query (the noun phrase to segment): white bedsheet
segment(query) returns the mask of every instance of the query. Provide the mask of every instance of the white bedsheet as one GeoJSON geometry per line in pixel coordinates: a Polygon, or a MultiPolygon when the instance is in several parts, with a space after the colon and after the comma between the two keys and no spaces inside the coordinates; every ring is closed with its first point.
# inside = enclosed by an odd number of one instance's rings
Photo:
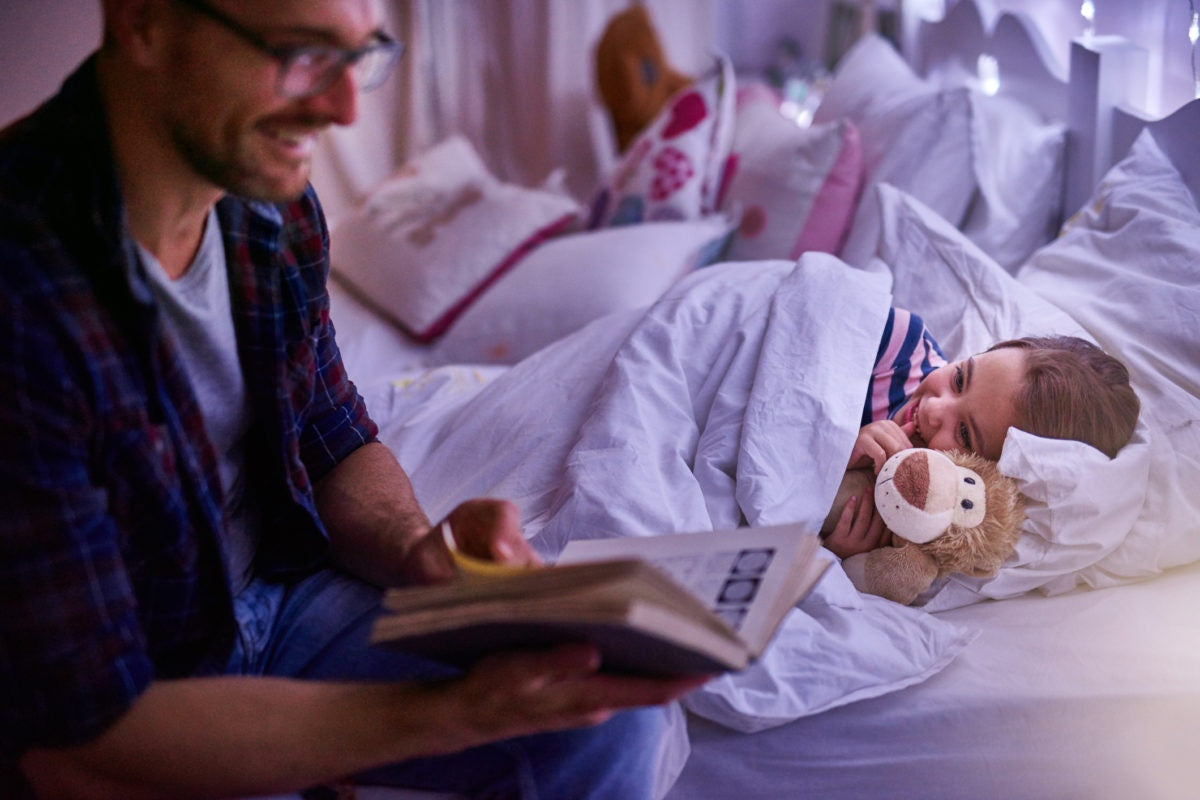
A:
{"type": "Polygon", "coordinates": [[[905,690],[800,719],[762,734],[744,735],[693,717],[689,724],[693,754],[667,800],[774,800],[785,797],[910,800],[1087,798],[1091,800],[1192,800],[1200,795],[1200,761],[1195,757],[1200,728],[1200,563],[1136,584],[1047,597],[1036,594],[975,604],[935,615],[939,618],[983,630],[977,641],[943,672],[905,690]]]}

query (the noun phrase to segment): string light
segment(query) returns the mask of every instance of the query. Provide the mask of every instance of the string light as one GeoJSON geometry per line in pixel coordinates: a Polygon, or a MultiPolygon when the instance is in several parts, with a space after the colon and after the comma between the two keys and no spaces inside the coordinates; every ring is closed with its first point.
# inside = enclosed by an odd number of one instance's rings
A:
{"type": "Polygon", "coordinates": [[[978,55],[977,64],[977,72],[980,83],[980,88],[983,93],[990,96],[994,96],[998,94],[1001,82],[998,60],[993,56],[987,53],[978,55]]]}
{"type": "Polygon", "coordinates": [[[1191,12],[1191,23],[1188,32],[1188,36],[1191,46],[1191,64],[1195,98],[1200,98],[1200,75],[1197,68],[1197,43],[1200,38],[1200,12],[1197,12],[1194,0],[1189,0],[1189,9],[1191,12]]]}
{"type": "MultiPolygon", "coordinates": [[[[1093,0],[1083,0],[1080,9],[1080,13],[1086,23],[1084,35],[1088,38],[1092,37],[1095,32],[1095,18],[1096,8],[1093,0]]],[[[1188,1],[1193,3],[1193,0],[1188,1]]]]}

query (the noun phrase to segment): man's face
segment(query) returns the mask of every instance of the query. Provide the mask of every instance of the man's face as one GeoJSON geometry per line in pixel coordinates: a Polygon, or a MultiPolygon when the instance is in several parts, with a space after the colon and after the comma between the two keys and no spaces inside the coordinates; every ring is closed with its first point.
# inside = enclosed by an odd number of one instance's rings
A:
{"type": "MultiPolygon", "coordinates": [[[[173,0],[169,0],[176,20],[167,30],[172,39],[171,58],[165,78],[170,84],[163,96],[163,120],[175,151],[198,178],[239,196],[275,201],[292,200],[302,193],[308,181],[317,135],[331,124],[350,124],[356,117],[357,89],[351,70],[341,69],[327,88],[313,96],[296,99],[283,98],[278,91],[281,63],[214,19],[173,0]]],[[[372,0],[243,0],[208,0],[208,5],[255,34],[272,47],[320,45],[354,49],[367,44],[379,25],[372,0]]]]}

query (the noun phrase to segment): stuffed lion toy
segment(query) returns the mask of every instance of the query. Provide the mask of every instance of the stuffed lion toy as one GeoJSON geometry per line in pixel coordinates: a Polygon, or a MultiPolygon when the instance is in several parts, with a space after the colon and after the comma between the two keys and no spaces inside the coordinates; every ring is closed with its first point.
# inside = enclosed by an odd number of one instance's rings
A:
{"type": "Polygon", "coordinates": [[[983,578],[996,572],[1015,548],[1024,518],[1024,500],[1014,480],[1000,473],[996,464],[975,454],[914,448],[898,452],[886,461],[875,481],[875,506],[892,535],[892,545],[852,556],[842,561],[845,571],[858,590],[909,605],[938,578],[954,573],[983,578]]]}

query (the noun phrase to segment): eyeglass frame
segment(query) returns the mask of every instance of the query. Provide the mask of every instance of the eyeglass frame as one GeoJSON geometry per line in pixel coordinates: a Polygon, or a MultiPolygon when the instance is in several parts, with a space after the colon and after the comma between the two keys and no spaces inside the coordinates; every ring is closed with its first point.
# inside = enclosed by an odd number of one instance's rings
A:
{"type": "Polygon", "coordinates": [[[221,25],[257,50],[275,60],[279,66],[276,92],[285,99],[305,99],[322,93],[333,84],[341,70],[352,68],[367,56],[382,55],[384,59],[376,75],[369,80],[360,82],[359,89],[366,92],[376,88],[389,76],[405,49],[404,44],[381,31],[373,32],[374,42],[362,48],[350,49],[327,45],[306,45],[286,46],[272,45],[263,36],[204,0],[175,0],[185,7],[221,25]],[[325,58],[335,56],[324,74],[302,93],[284,89],[289,72],[294,68],[298,58],[315,54],[325,58]]]}

